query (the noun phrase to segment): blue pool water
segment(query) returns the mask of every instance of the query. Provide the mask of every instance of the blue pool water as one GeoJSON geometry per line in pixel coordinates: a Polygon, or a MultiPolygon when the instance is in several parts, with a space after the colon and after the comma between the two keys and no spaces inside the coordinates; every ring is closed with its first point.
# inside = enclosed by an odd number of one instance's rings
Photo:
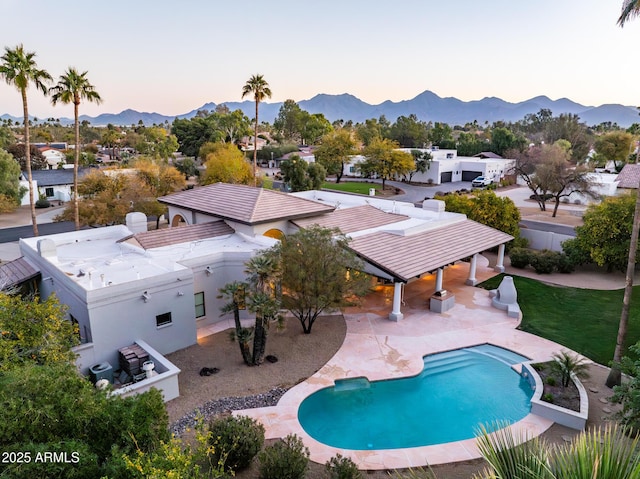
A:
{"type": "Polygon", "coordinates": [[[355,450],[404,448],[452,442],[474,437],[478,425],[499,421],[517,422],[529,413],[533,392],[528,382],[512,369],[511,365],[523,362],[529,359],[494,345],[485,344],[468,348],[425,356],[423,370],[419,375],[408,378],[369,382],[365,377],[336,381],[335,386],[319,390],[305,399],[298,409],[298,419],[305,431],[319,442],[335,447],[355,450]]]}

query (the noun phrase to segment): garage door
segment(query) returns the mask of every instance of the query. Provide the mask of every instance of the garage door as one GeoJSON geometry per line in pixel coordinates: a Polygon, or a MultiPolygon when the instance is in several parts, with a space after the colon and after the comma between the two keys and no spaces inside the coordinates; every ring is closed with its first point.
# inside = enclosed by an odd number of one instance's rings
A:
{"type": "Polygon", "coordinates": [[[463,169],[462,174],[462,181],[471,181],[477,177],[482,175],[484,174],[480,171],[464,171],[463,169]]]}
{"type": "Polygon", "coordinates": [[[442,172],[440,182],[443,183],[452,182],[452,172],[442,172]]]}

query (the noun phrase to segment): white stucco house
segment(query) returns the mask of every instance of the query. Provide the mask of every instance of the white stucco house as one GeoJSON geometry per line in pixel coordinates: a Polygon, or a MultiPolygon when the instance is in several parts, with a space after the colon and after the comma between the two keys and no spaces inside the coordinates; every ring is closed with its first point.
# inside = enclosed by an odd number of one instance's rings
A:
{"type": "MultiPolygon", "coordinates": [[[[401,148],[402,151],[410,152],[414,150],[430,153],[433,157],[426,173],[417,173],[413,175],[412,181],[423,183],[437,184],[462,181],[471,181],[478,176],[490,177],[496,183],[509,174],[515,164],[515,159],[505,159],[493,154],[480,154],[473,157],[463,157],[457,155],[457,150],[447,149],[439,149],[401,148]]],[[[358,171],[357,164],[365,160],[363,155],[352,156],[352,161],[344,166],[343,175],[357,177],[361,176],[358,171]]]]}
{"type": "Polygon", "coordinates": [[[402,285],[429,274],[436,274],[436,290],[442,290],[446,266],[470,257],[468,283],[475,284],[476,255],[490,248],[499,247],[498,270],[503,270],[504,244],[513,238],[509,235],[467,219],[463,214],[444,212],[444,202],[427,200],[421,209],[413,204],[323,191],[311,191],[289,194],[246,186],[219,183],[173,194],[158,199],[169,207],[170,228],[146,232],[146,217],[139,212],[127,215],[127,224],[20,240],[22,256],[41,273],[40,288],[42,298],[55,293],[68,308],[69,319],[78,325],[82,342],[80,366],[85,373],[90,365],[106,361],[117,365],[117,350],[140,339],[160,354],[165,354],[196,344],[198,329],[227,319],[220,316],[221,301],[218,290],[231,281],[245,279],[244,263],[259,251],[274,245],[281,237],[313,224],[338,228],[353,239],[349,247],[363,260],[366,272],[395,289],[389,319],[402,320],[402,285]]]}
{"type": "Polygon", "coordinates": [[[63,151],[47,146],[40,148],[39,149],[42,154],[45,158],[47,162],[49,169],[57,169],[61,165],[66,165],[66,156],[63,151]]]}
{"type": "MultiPolygon", "coordinates": [[[[68,165],[72,168],[53,169],[45,170],[32,170],[32,180],[34,185],[35,197],[37,201],[41,195],[49,200],[56,200],[64,202],[71,201],[73,190],[73,165],[68,165]]],[[[21,176],[21,184],[28,188],[27,173],[22,171],[21,176]]],[[[29,192],[26,191],[21,201],[22,205],[29,205],[29,192]]],[[[90,169],[80,168],[78,174],[80,180],[90,169]]]]}

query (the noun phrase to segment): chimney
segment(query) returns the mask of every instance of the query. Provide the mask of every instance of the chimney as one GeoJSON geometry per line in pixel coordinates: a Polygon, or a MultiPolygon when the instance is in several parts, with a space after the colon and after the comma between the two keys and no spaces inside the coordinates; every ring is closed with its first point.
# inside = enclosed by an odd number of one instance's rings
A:
{"type": "Polygon", "coordinates": [[[126,214],[126,225],[129,230],[134,234],[147,231],[147,219],[146,215],[140,212],[134,212],[126,214]]]}
{"type": "Polygon", "coordinates": [[[423,200],[422,209],[438,213],[441,213],[445,211],[445,202],[440,200],[431,199],[427,200],[423,200]]]}

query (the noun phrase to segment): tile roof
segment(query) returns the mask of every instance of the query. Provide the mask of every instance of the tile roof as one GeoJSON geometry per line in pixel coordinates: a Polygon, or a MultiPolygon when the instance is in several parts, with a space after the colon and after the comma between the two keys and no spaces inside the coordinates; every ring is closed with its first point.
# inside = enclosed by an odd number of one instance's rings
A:
{"type": "Polygon", "coordinates": [[[229,226],[224,221],[220,220],[214,222],[161,229],[138,233],[124,238],[117,242],[123,242],[136,243],[145,250],[205,239],[233,234],[235,230],[229,226]]]}
{"type": "Polygon", "coordinates": [[[618,188],[631,188],[636,189],[640,184],[640,164],[626,164],[615,179],[619,182],[618,188]]]}
{"type": "Polygon", "coordinates": [[[0,264],[0,290],[4,290],[20,284],[38,275],[40,272],[23,257],[18,258],[18,259],[0,264]]]}
{"type": "Polygon", "coordinates": [[[250,225],[270,222],[276,220],[290,220],[314,216],[333,211],[335,208],[317,202],[275,191],[243,185],[217,183],[158,198],[159,202],[197,212],[250,225]]]}
{"type": "Polygon", "coordinates": [[[327,228],[339,228],[341,232],[345,234],[395,223],[409,219],[409,216],[384,212],[370,205],[362,205],[362,206],[340,209],[317,217],[294,220],[293,223],[299,227],[304,228],[315,225],[327,228]]]}
{"type": "Polygon", "coordinates": [[[449,264],[461,259],[483,251],[513,239],[510,235],[471,220],[464,220],[441,227],[411,235],[403,236],[387,232],[378,232],[358,237],[350,242],[349,246],[358,256],[392,275],[401,281],[405,281],[449,264]]]}

